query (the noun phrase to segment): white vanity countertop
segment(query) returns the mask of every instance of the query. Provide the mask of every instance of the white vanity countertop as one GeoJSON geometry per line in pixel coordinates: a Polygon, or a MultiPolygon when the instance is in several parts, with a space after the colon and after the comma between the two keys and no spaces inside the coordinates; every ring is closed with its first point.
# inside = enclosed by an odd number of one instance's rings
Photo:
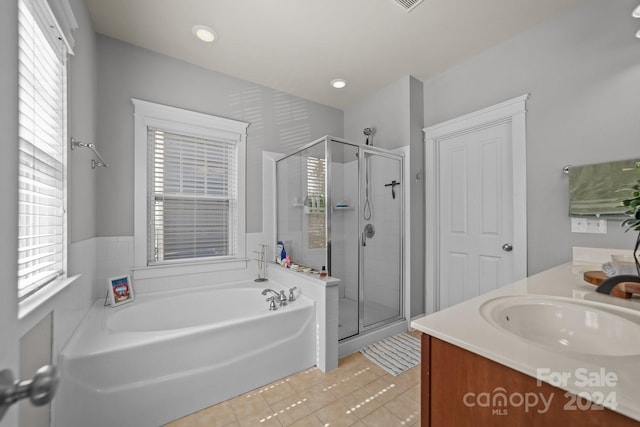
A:
{"type": "Polygon", "coordinates": [[[636,297],[626,300],[595,292],[595,286],[583,281],[583,273],[592,270],[600,270],[601,264],[579,263],[575,262],[559,266],[432,314],[415,320],[411,324],[413,328],[553,385],[574,394],[579,394],[593,401],[602,401],[601,394],[605,397],[604,406],[640,422],[640,354],[631,356],[604,356],[551,350],[517,337],[490,324],[480,313],[480,307],[486,302],[495,298],[513,295],[560,297],[564,299],[579,300],[596,308],[614,305],[640,312],[640,298],[636,297]],[[558,373],[565,374],[567,381],[554,382],[548,376],[558,373]],[[612,381],[613,374],[618,378],[612,381]]]}

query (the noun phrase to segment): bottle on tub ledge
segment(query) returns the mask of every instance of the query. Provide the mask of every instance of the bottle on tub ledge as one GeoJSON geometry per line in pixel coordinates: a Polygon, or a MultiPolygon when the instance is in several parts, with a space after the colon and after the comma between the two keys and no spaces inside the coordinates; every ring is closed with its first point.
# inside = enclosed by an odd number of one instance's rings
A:
{"type": "Polygon", "coordinates": [[[281,253],[281,257],[279,263],[282,266],[288,268],[292,265],[291,256],[287,254],[286,250],[283,244],[283,248],[281,253]]]}
{"type": "Polygon", "coordinates": [[[283,258],[283,251],[286,257],[286,252],[284,252],[284,244],[282,241],[278,241],[276,245],[276,252],[275,250],[276,258],[276,263],[281,264],[281,262],[283,258]]]}
{"type": "Polygon", "coordinates": [[[325,265],[324,267],[323,265],[319,274],[320,279],[321,278],[324,278],[328,276],[325,265]]]}

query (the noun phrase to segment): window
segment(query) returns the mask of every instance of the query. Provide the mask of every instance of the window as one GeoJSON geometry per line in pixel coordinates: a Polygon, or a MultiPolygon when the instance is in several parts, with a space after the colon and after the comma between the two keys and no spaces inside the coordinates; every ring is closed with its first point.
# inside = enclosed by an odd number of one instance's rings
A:
{"type": "Polygon", "coordinates": [[[135,110],[136,182],[136,213],[135,224],[135,254],[137,267],[174,266],[196,263],[213,263],[244,259],[244,165],[246,130],[248,124],[227,119],[133,99],[135,110]]]}
{"type": "MultiPolygon", "coordinates": [[[[317,201],[321,197],[326,202],[326,197],[324,193],[325,185],[325,173],[326,163],[325,159],[309,156],[306,159],[306,168],[307,190],[308,197],[317,201]]],[[[325,219],[326,217],[324,208],[319,208],[316,210],[312,210],[310,215],[308,215],[308,245],[309,249],[321,249],[326,247],[326,223],[325,219]]]]}
{"type": "Polygon", "coordinates": [[[172,133],[159,129],[148,127],[149,167],[149,193],[147,210],[149,217],[149,265],[166,261],[210,257],[236,256],[236,244],[237,197],[235,145],[210,139],[194,137],[172,133]]]}
{"type": "Polygon", "coordinates": [[[18,297],[21,301],[57,279],[65,276],[67,239],[66,234],[66,122],[67,118],[66,99],[67,83],[66,60],[70,47],[46,1],[19,0],[19,28],[18,55],[19,77],[19,154],[18,297]]]}

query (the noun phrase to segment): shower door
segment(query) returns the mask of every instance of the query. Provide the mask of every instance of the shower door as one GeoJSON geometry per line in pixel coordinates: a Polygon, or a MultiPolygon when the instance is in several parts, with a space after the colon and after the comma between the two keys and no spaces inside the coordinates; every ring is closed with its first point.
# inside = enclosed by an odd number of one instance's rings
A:
{"type": "Polygon", "coordinates": [[[402,243],[403,239],[403,200],[402,157],[361,146],[359,155],[360,163],[360,207],[359,212],[360,250],[360,288],[359,302],[360,332],[390,323],[403,317],[402,243]]]}
{"type": "Polygon", "coordinates": [[[340,341],[351,338],[368,331],[403,319],[403,272],[402,268],[403,216],[402,157],[378,148],[354,144],[335,138],[326,138],[277,161],[277,239],[282,241],[295,260],[306,266],[319,268],[325,264],[330,275],[340,279],[338,333],[340,341]],[[307,208],[306,198],[316,199],[324,195],[325,207],[307,208]]]}

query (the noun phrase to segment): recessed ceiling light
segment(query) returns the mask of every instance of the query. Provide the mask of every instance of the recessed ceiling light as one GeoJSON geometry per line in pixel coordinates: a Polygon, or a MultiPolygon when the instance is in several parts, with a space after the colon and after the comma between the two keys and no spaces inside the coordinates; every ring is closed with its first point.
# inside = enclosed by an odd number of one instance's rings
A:
{"type": "Polygon", "coordinates": [[[640,5],[638,5],[634,10],[632,14],[633,17],[636,18],[640,18],[640,5]]]}
{"type": "Polygon", "coordinates": [[[347,85],[347,81],[343,79],[335,79],[330,82],[330,83],[333,88],[340,89],[344,88],[347,85]]]}
{"type": "Polygon", "coordinates": [[[192,29],[192,33],[200,40],[207,43],[212,42],[217,38],[217,36],[214,31],[210,28],[206,26],[202,25],[195,25],[192,29]]]}

